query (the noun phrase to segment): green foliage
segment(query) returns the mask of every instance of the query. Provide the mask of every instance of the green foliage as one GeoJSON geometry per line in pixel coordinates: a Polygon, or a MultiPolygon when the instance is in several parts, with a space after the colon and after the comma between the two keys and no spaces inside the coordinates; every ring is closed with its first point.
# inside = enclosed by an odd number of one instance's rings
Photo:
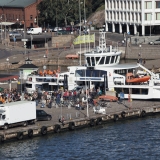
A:
{"type": "Polygon", "coordinates": [[[39,17],[38,15],[39,24],[43,27],[48,25],[48,24],[52,26],[65,26],[70,25],[70,22],[74,22],[74,24],[80,23],[79,22],[79,13],[81,13],[81,18],[82,20],[85,19],[94,11],[100,6],[102,6],[103,3],[104,5],[104,0],[96,0],[98,1],[92,0],[42,0],[38,6],[37,7],[38,11],[39,9],[39,17]],[[85,6],[84,4],[85,1],[85,6]]]}
{"type": "Polygon", "coordinates": [[[96,11],[100,11],[105,10],[105,5],[100,6],[99,9],[98,7],[96,11]]]}

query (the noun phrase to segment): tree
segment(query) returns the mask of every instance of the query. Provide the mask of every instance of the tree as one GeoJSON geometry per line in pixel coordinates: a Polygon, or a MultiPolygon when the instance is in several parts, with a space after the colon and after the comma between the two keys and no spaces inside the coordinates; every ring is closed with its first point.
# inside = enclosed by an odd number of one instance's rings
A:
{"type": "Polygon", "coordinates": [[[37,8],[40,12],[39,17],[39,24],[44,27],[45,27],[47,23],[53,26],[58,26],[58,25],[62,26],[66,26],[72,22],[78,23],[79,21],[79,1],[80,3],[81,7],[81,12],[82,19],[86,19],[92,12],[94,10],[103,3],[104,3],[104,0],[99,0],[95,2],[94,0],[45,0],[41,1],[37,7],[37,8]],[[85,9],[85,14],[84,11],[84,7],[85,9]],[[85,1],[85,5],[84,3],[85,1]]]}

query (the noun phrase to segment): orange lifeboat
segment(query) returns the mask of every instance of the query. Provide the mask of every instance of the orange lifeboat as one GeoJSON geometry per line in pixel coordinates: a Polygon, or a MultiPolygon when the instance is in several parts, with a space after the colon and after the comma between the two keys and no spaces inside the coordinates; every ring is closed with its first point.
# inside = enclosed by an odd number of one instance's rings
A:
{"type": "Polygon", "coordinates": [[[42,77],[43,73],[40,69],[39,74],[40,75],[41,75],[42,77]]]}
{"type": "Polygon", "coordinates": [[[131,83],[140,83],[148,81],[150,78],[150,76],[137,77],[135,76],[131,73],[127,73],[126,78],[127,76],[126,81],[126,82],[131,83]]]}

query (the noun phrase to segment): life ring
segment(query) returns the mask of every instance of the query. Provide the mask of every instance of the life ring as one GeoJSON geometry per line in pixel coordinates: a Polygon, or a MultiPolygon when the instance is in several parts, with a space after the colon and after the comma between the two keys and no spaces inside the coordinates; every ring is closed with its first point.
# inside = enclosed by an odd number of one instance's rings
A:
{"type": "Polygon", "coordinates": [[[113,118],[115,122],[119,120],[119,116],[116,114],[114,114],[114,118],[113,118]]]}
{"type": "Polygon", "coordinates": [[[55,133],[59,133],[61,128],[60,125],[56,124],[54,130],[55,133]]]}
{"type": "Polygon", "coordinates": [[[102,118],[100,116],[98,119],[97,117],[96,124],[97,125],[101,125],[102,123],[102,118]]]}
{"type": "Polygon", "coordinates": [[[91,127],[95,125],[95,120],[93,119],[90,120],[90,125],[91,127]]]}
{"type": "Polygon", "coordinates": [[[125,114],[127,113],[124,111],[121,112],[121,117],[124,118],[127,116],[125,114]]]}
{"type": "Polygon", "coordinates": [[[47,127],[45,126],[44,125],[41,129],[41,133],[42,135],[46,135],[47,133],[47,127]]]}
{"type": "Polygon", "coordinates": [[[69,130],[74,130],[75,128],[75,123],[73,122],[69,122],[69,130]]]}
{"type": "Polygon", "coordinates": [[[34,130],[30,129],[28,131],[28,137],[31,138],[33,137],[33,131],[34,130]]]}
{"type": "Polygon", "coordinates": [[[140,115],[141,117],[145,117],[146,113],[145,109],[144,111],[143,109],[140,115]]]}
{"type": "Polygon", "coordinates": [[[22,140],[23,138],[23,132],[18,132],[17,134],[17,138],[18,140],[22,140]]]}

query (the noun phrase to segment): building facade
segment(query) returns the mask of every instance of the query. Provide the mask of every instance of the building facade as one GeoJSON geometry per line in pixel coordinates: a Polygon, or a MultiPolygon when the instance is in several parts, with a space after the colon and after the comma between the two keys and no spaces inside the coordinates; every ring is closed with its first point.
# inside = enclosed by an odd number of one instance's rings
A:
{"type": "Polygon", "coordinates": [[[138,34],[145,35],[150,34],[150,35],[154,33],[154,34],[158,32],[160,28],[160,0],[105,0],[105,17],[106,31],[118,32],[121,33],[125,32],[129,34],[130,33],[134,34],[134,35],[138,34]]]}
{"type": "Polygon", "coordinates": [[[0,3],[0,21],[3,22],[11,22],[15,23],[15,26],[23,28],[25,24],[26,29],[28,27],[38,27],[38,13],[37,6],[40,2],[42,0],[25,0],[23,3],[22,0],[17,0],[13,1],[9,0],[1,0],[0,3]]]}

